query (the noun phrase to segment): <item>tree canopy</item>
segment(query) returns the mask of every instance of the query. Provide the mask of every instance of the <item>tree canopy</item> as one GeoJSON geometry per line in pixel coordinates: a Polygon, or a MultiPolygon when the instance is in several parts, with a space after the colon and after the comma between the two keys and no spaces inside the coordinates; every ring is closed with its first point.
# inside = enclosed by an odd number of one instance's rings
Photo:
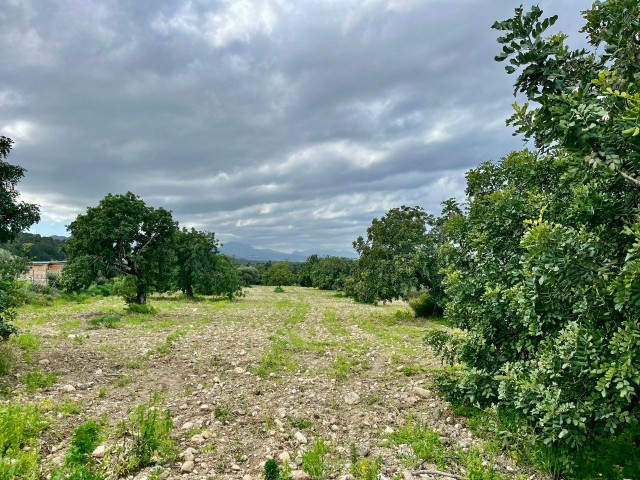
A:
{"type": "Polygon", "coordinates": [[[121,275],[130,275],[135,277],[137,293],[136,300],[138,304],[145,304],[148,286],[165,291],[171,284],[174,252],[173,247],[174,234],[177,230],[177,225],[170,212],[162,208],[153,208],[146,205],[144,201],[132,193],[121,195],[108,195],[95,207],[88,208],[86,214],[79,215],[68,227],[71,237],[63,248],[67,258],[67,264],[63,272],[63,282],[70,288],[86,287],[100,275],[110,278],[121,275]]]}

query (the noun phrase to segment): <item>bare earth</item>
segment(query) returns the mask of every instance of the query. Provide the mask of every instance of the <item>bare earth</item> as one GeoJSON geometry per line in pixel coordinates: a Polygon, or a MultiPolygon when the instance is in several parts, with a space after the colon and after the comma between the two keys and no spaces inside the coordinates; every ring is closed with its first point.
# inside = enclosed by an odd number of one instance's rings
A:
{"type": "MultiPolygon", "coordinates": [[[[320,437],[327,441],[330,450],[329,475],[336,478],[348,473],[352,443],[360,456],[382,458],[382,475],[410,479],[415,468],[407,460],[406,446],[391,444],[386,438],[408,420],[423,422],[438,432],[448,447],[483,446],[466,427],[463,419],[455,417],[431,385],[431,372],[441,366],[420,340],[427,328],[444,328],[424,320],[415,320],[404,303],[373,307],[337,297],[335,293],[287,286],[285,293],[275,294],[272,287],[252,287],[240,300],[190,302],[167,297],[150,299],[159,312],[151,315],[123,315],[123,305],[118,298],[103,298],[83,304],[54,307],[29,307],[22,310],[17,324],[23,332],[31,332],[42,338],[42,346],[16,368],[19,373],[39,368],[59,375],[55,385],[29,394],[17,379],[13,391],[27,401],[45,401],[57,415],[54,432],[42,447],[45,472],[62,459],[73,429],[87,419],[104,417],[110,426],[104,445],[108,451],[117,442],[116,427],[136,405],[147,402],[159,392],[163,407],[172,411],[174,423],[173,436],[179,453],[193,447],[195,459],[193,471],[181,474],[183,458],[164,466],[164,477],[190,479],[227,478],[261,478],[264,463],[269,457],[288,458],[295,471],[302,451],[320,437]],[[96,315],[115,312],[124,318],[117,328],[92,328],[87,321],[96,315]],[[64,411],[63,405],[78,405],[81,413],[64,411]]],[[[523,472],[501,455],[487,457],[507,478],[523,472]]],[[[136,473],[136,478],[145,478],[149,469],[136,473]]],[[[451,466],[450,473],[465,475],[451,466]]]]}

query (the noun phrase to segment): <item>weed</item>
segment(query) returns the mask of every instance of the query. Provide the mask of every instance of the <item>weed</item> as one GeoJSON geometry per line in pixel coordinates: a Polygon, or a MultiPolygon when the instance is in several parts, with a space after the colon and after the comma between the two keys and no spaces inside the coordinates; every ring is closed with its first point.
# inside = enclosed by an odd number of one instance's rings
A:
{"type": "Polygon", "coordinates": [[[326,462],[326,455],[328,451],[327,445],[322,438],[318,438],[310,449],[306,451],[302,454],[302,464],[300,468],[310,476],[311,480],[323,480],[325,477],[325,471],[327,467],[326,462]]]}
{"type": "Polygon", "coordinates": [[[162,356],[168,354],[172,349],[174,344],[177,340],[179,338],[186,335],[187,331],[185,330],[179,330],[168,335],[164,343],[161,344],[155,348],[155,353],[162,356]]]}
{"type": "Polygon", "coordinates": [[[216,405],[214,408],[214,417],[218,420],[224,423],[224,422],[228,421],[229,418],[231,413],[231,408],[227,406],[223,405],[216,405]]]}
{"type": "Polygon", "coordinates": [[[176,454],[173,443],[169,437],[173,424],[170,411],[161,412],[158,407],[159,399],[156,395],[151,403],[137,406],[128,420],[119,425],[120,435],[123,439],[123,446],[120,459],[116,468],[119,475],[130,473],[154,464],[162,464],[174,458],[176,454]]]}
{"type": "Polygon", "coordinates": [[[71,479],[78,480],[101,480],[108,475],[97,473],[97,468],[91,454],[99,444],[101,428],[99,424],[92,420],[89,420],[75,429],[71,444],[65,456],[63,466],[55,471],[52,476],[53,480],[71,479]]]}
{"type": "Polygon", "coordinates": [[[422,423],[416,423],[412,419],[408,419],[404,425],[396,432],[389,435],[389,440],[396,445],[407,444],[411,446],[413,455],[407,459],[410,464],[416,465],[422,461],[427,461],[435,464],[440,468],[444,468],[446,463],[445,456],[445,448],[437,432],[429,429],[422,423]]]}
{"type": "Polygon", "coordinates": [[[331,366],[330,375],[332,377],[339,380],[344,380],[351,376],[353,367],[353,361],[346,357],[342,356],[338,356],[331,366]]]}
{"type": "Polygon", "coordinates": [[[102,386],[98,391],[98,395],[97,393],[98,398],[105,398],[108,390],[106,386],[102,386]]]}
{"type": "Polygon", "coordinates": [[[153,314],[157,313],[157,309],[147,304],[143,305],[132,303],[127,305],[126,309],[127,313],[134,314],[153,314]]]}
{"type": "Polygon", "coordinates": [[[219,366],[222,360],[220,356],[216,354],[213,354],[210,359],[210,365],[213,367],[215,367],[219,366]]]}
{"type": "Polygon", "coordinates": [[[54,410],[55,412],[60,413],[64,415],[77,415],[82,413],[82,403],[75,402],[68,400],[63,400],[62,402],[55,405],[54,410]]]}
{"type": "Polygon", "coordinates": [[[40,412],[39,408],[35,405],[12,403],[0,404],[0,480],[8,480],[16,478],[38,478],[38,461],[39,457],[37,445],[39,436],[48,426],[47,422],[40,412]]]}
{"type": "Polygon", "coordinates": [[[312,427],[313,426],[313,422],[307,419],[301,418],[289,418],[289,421],[294,428],[302,430],[303,429],[308,429],[312,427]]]}
{"type": "Polygon", "coordinates": [[[10,372],[14,365],[16,361],[14,350],[10,344],[4,341],[0,341],[0,377],[6,375],[10,372]]]}
{"type": "Polygon", "coordinates": [[[282,340],[275,340],[272,344],[264,353],[259,365],[256,370],[256,374],[259,376],[264,377],[283,369],[295,369],[296,363],[287,349],[287,344],[282,340]]]}
{"type": "Polygon", "coordinates": [[[98,328],[102,327],[107,328],[116,328],[120,324],[121,320],[120,316],[106,314],[94,317],[89,320],[89,324],[93,327],[98,328]]]}
{"type": "Polygon", "coordinates": [[[56,382],[58,376],[54,373],[44,373],[39,369],[33,371],[25,373],[23,376],[23,380],[26,386],[27,392],[34,392],[42,388],[48,387],[52,385],[56,382]]]}
{"type": "Polygon", "coordinates": [[[286,291],[281,287],[279,286],[274,289],[274,293],[283,293],[286,291]]]}
{"type": "Polygon", "coordinates": [[[120,374],[114,381],[114,385],[117,387],[121,387],[121,388],[127,385],[131,382],[131,377],[128,375],[124,374],[120,374]]]}

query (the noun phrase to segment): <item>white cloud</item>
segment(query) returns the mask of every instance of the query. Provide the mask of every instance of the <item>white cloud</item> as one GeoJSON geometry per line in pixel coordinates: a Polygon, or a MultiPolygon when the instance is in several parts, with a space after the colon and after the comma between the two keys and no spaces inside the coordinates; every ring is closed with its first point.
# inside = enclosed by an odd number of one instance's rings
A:
{"type": "Polygon", "coordinates": [[[36,142],[36,133],[37,127],[35,123],[25,120],[15,120],[4,126],[0,131],[2,134],[11,138],[15,141],[28,144],[36,142]]]}

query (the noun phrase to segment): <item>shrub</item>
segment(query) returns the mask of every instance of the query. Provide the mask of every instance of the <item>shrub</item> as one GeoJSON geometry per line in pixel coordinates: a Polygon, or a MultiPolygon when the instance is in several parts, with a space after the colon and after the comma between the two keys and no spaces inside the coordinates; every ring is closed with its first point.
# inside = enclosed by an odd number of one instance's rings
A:
{"type": "Polygon", "coordinates": [[[311,448],[302,454],[302,470],[308,474],[312,480],[321,480],[325,478],[326,462],[326,455],[328,451],[327,446],[323,439],[319,438],[315,442],[311,448]]]}
{"type": "Polygon", "coordinates": [[[64,479],[75,480],[101,480],[107,476],[106,474],[100,474],[91,455],[94,450],[99,444],[101,428],[95,421],[89,420],[75,429],[71,444],[65,456],[63,467],[56,470],[52,476],[52,480],[60,480],[64,479]]]}
{"type": "Polygon", "coordinates": [[[418,295],[410,299],[408,303],[410,307],[414,312],[416,317],[422,317],[426,318],[434,315],[439,313],[439,308],[433,300],[428,292],[423,292],[418,295]]]}
{"type": "Polygon", "coordinates": [[[115,328],[118,326],[122,319],[118,316],[105,314],[89,319],[89,324],[94,327],[115,328]]]}
{"type": "Polygon", "coordinates": [[[48,424],[37,406],[28,404],[23,405],[12,402],[0,405],[0,480],[12,480],[16,478],[38,478],[38,437],[47,428],[48,424]]]}
{"type": "Polygon", "coordinates": [[[42,388],[48,387],[54,384],[57,380],[57,374],[53,373],[45,373],[38,369],[31,372],[25,373],[22,378],[26,386],[27,392],[34,392],[42,388]]]}
{"type": "Polygon", "coordinates": [[[147,304],[142,305],[135,303],[129,303],[126,308],[128,313],[137,314],[152,314],[157,313],[157,310],[153,307],[147,304]]]}

